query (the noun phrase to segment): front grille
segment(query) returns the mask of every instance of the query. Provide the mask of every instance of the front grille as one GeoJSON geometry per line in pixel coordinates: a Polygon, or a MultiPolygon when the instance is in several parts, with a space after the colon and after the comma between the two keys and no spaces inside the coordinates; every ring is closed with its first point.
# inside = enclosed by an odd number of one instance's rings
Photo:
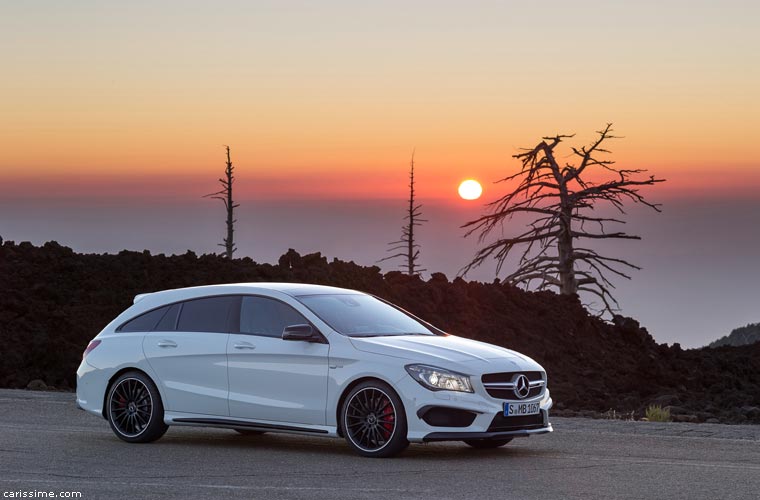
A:
{"type": "Polygon", "coordinates": [[[544,391],[545,383],[542,372],[538,371],[527,371],[523,372],[505,372],[485,374],[480,378],[488,394],[492,397],[498,399],[508,399],[512,400],[523,399],[530,399],[539,396],[544,391]],[[523,398],[518,398],[515,393],[513,387],[499,387],[499,385],[508,385],[512,383],[516,376],[521,374],[525,375],[531,383],[531,387],[528,395],[523,398]]]}
{"type": "Polygon", "coordinates": [[[547,426],[547,412],[542,410],[539,414],[531,415],[506,417],[501,413],[495,415],[488,429],[488,432],[508,431],[541,428],[547,426]]]}

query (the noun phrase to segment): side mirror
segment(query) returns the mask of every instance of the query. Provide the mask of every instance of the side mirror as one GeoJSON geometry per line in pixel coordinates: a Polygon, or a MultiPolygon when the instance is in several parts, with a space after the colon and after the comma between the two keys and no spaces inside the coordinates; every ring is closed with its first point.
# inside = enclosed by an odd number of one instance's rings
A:
{"type": "Polygon", "coordinates": [[[310,324],[298,324],[296,325],[291,325],[284,328],[282,335],[282,340],[303,341],[310,341],[314,339],[314,331],[310,324]]]}

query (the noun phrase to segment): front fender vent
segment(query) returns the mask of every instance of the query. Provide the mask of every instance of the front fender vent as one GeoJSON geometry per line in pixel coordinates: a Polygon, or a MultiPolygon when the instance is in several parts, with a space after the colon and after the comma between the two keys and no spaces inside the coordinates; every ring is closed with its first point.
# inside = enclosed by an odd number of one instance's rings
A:
{"type": "Polygon", "coordinates": [[[471,426],[476,417],[476,413],[470,411],[454,408],[435,406],[427,406],[420,409],[416,414],[430,426],[441,427],[466,427],[471,426]]]}

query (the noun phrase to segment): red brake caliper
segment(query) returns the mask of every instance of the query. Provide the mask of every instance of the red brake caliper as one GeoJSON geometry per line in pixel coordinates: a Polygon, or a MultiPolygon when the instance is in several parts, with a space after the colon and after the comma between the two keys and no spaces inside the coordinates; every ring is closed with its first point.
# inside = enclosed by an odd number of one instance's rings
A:
{"type": "Polygon", "coordinates": [[[388,400],[387,405],[383,412],[383,420],[388,420],[381,425],[384,429],[384,439],[389,439],[392,433],[394,427],[395,419],[395,415],[393,411],[392,406],[388,400]]]}

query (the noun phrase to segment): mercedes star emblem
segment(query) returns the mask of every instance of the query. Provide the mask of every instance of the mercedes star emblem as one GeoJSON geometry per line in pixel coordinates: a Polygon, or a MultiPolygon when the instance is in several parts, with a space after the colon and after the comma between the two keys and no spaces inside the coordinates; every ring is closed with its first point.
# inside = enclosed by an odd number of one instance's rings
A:
{"type": "Polygon", "coordinates": [[[526,398],[529,394],[530,390],[530,386],[528,378],[524,374],[519,374],[514,381],[514,393],[518,399],[522,399],[526,398]]]}

